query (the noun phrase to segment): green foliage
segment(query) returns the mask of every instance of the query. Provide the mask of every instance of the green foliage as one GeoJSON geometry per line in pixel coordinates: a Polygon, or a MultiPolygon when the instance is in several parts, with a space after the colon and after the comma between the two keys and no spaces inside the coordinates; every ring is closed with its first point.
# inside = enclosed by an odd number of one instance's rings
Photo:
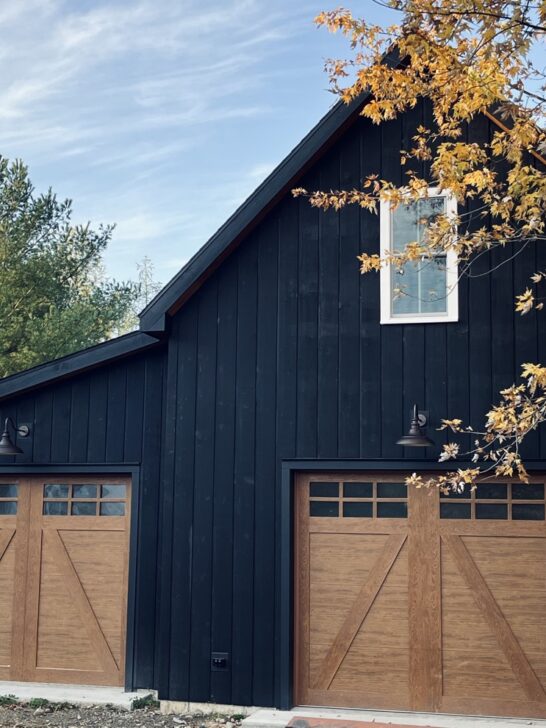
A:
{"type": "Polygon", "coordinates": [[[28,703],[29,707],[33,709],[44,708],[48,706],[49,706],[49,701],[47,699],[43,698],[31,698],[28,703]]]}
{"type": "Polygon", "coordinates": [[[16,696],[12,694],[7,694],[5,695],[0,695],[0,707],[6,707],[15,705],[19,702],[16,696]]]}
{"type": "Polygon", "coordinates": [[[131,701],[131,706],[132,710],[151,708],[155,709],[159,708],[160,703],[152,694],[148,694],[141,697],[136,698],[131,701]]]}
{"type": "Polygon", "coordinates": [[[139,294],[139,286],[129,282],[121,283],[105,279],[100,258],[112,236],[113,226],[74,225],[71,221],[72,209],[70,200],[59,201],[51,189],[42,194],[36,194],[25,165],[19,161],[12,162],[0,157],[0,307],[2,311],[2,325],[0,329],[0,377],[99,343],[126,330],[133,305],[139,294]]]}

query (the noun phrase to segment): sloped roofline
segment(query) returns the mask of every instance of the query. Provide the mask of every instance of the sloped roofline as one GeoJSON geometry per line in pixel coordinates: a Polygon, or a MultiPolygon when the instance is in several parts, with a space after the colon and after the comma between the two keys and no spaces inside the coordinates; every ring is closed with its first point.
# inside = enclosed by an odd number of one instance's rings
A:
{"type": "MultiPolygon", "coordinates": [[[[316,159],[328,149],[345,129],[358,115],[363,105],[369,98],[371,94],[364,94],[349,104],[339,100],[333,107],[290,153],[173,278],[162,289],[140,314],[140,330],[148,332],[160,332],[165,330],[167,314],[174,314],[240,241],[246,235],[250,232],[276,203],[296,182],[316,159]]],[[[401,61],[396,49],[385,57],[384,63],[395,66],[401,61]]]]}
{"type": "MultiPolygon", "coordinates": [[[[0,401],[40,387],[52,382],[63,379],[160,344],[162,332],[166,330],[167,314],[173,314],[183,304],[238,243],[267,213],[286,191],[290,189],[315,160],[326,151],[358,115],[369,94],[365,94],[348,105],[340,101],[336,103],[294,149],[200,249],[190,260],[162,289],[140,314],[140,330],[9,376],[0,380],[0,401]]],[[[385,62],[394,65],[399,63],[398,55],[394,52],[385,57],[385,62]]]]}
{"type": "Polygon", "coordinates": [[[55,360],[34,367],[7,377],[0,379],[0,400],[34,389],[56,380],[64,379],[71,376],[99,366],[105,363],[117,360],[158,345],[161,340],[142,332],[136,331],[79,351],[55,360]]]}

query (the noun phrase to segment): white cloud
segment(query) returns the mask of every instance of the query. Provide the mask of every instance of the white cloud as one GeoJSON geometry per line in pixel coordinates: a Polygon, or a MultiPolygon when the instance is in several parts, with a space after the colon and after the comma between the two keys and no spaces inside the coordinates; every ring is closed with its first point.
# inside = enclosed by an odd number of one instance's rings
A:
{"type": "Polygon", "coordinates": [[[39,189],[51,184],[61,197],[74,197],[74,219],[118,223],[106,261],[114,268],[123,268],[147,254],[163,261],[157,266],[172,274],[274,167],[269,137],[258,138],[262,127],[275,135],[285,85],[306,77],[283,56],[287,48],[297,49],[301,30],[309,28],[319,0],[303,5],[286,0],[98,0],[16,0],[0,4],[0,155],[24,158],[39,189]]]}

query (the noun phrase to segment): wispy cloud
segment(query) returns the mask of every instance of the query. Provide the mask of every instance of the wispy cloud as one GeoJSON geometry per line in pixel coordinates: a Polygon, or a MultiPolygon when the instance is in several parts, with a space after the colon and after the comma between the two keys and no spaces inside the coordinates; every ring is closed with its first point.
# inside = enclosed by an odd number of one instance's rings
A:
{"type": "Polygon", "coordinates": [[[124,272],[129,257],[134,261],[149,253],[171,275],[173,262],[187,259],[267,174],[316,117],[315,109],[325,109],[332,101],[325,93],[319,103],[304,100],[325,85],[320,72],[321,54],[310,55],[315,36],[310,19],[321,7],[321,0],[274,0],[82,0],[20,0],[0,5],[0,155],[23,158],[29,165],[38,188],[52,185],[59,195],[74,197],[77,219],[118,223],[106,262],[114,272],[124,272]],[[309,69],[315,74],[310,84],[309,69]]]}

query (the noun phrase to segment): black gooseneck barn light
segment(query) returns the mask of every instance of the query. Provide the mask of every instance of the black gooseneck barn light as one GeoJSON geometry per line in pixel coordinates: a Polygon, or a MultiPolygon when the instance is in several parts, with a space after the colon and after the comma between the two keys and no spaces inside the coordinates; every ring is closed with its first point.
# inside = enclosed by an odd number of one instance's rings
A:
{"type": "Polygon", "coordinates": [[[398,445],[402,445],[408,447],[424,447],[433,446],[434,442],[423,432],[423,428],[427,425],[427,419],[425,414],[418,411],[418,405],[414,403],[412,416],[408,433],[396,441],[398,445]]]}
{"type": "Polygon", "coordinates": [[[0,438],[0,456],[14,455],[23,453],[23,450],[13,443],[10,436],[9,429],[10,425],[17,434],[21,437],[27,437],[30,433],[30,427],[27,425],[23,425],[17,426],[10,417],[6,417],[4,424],[4,428],[0,438]]]}

